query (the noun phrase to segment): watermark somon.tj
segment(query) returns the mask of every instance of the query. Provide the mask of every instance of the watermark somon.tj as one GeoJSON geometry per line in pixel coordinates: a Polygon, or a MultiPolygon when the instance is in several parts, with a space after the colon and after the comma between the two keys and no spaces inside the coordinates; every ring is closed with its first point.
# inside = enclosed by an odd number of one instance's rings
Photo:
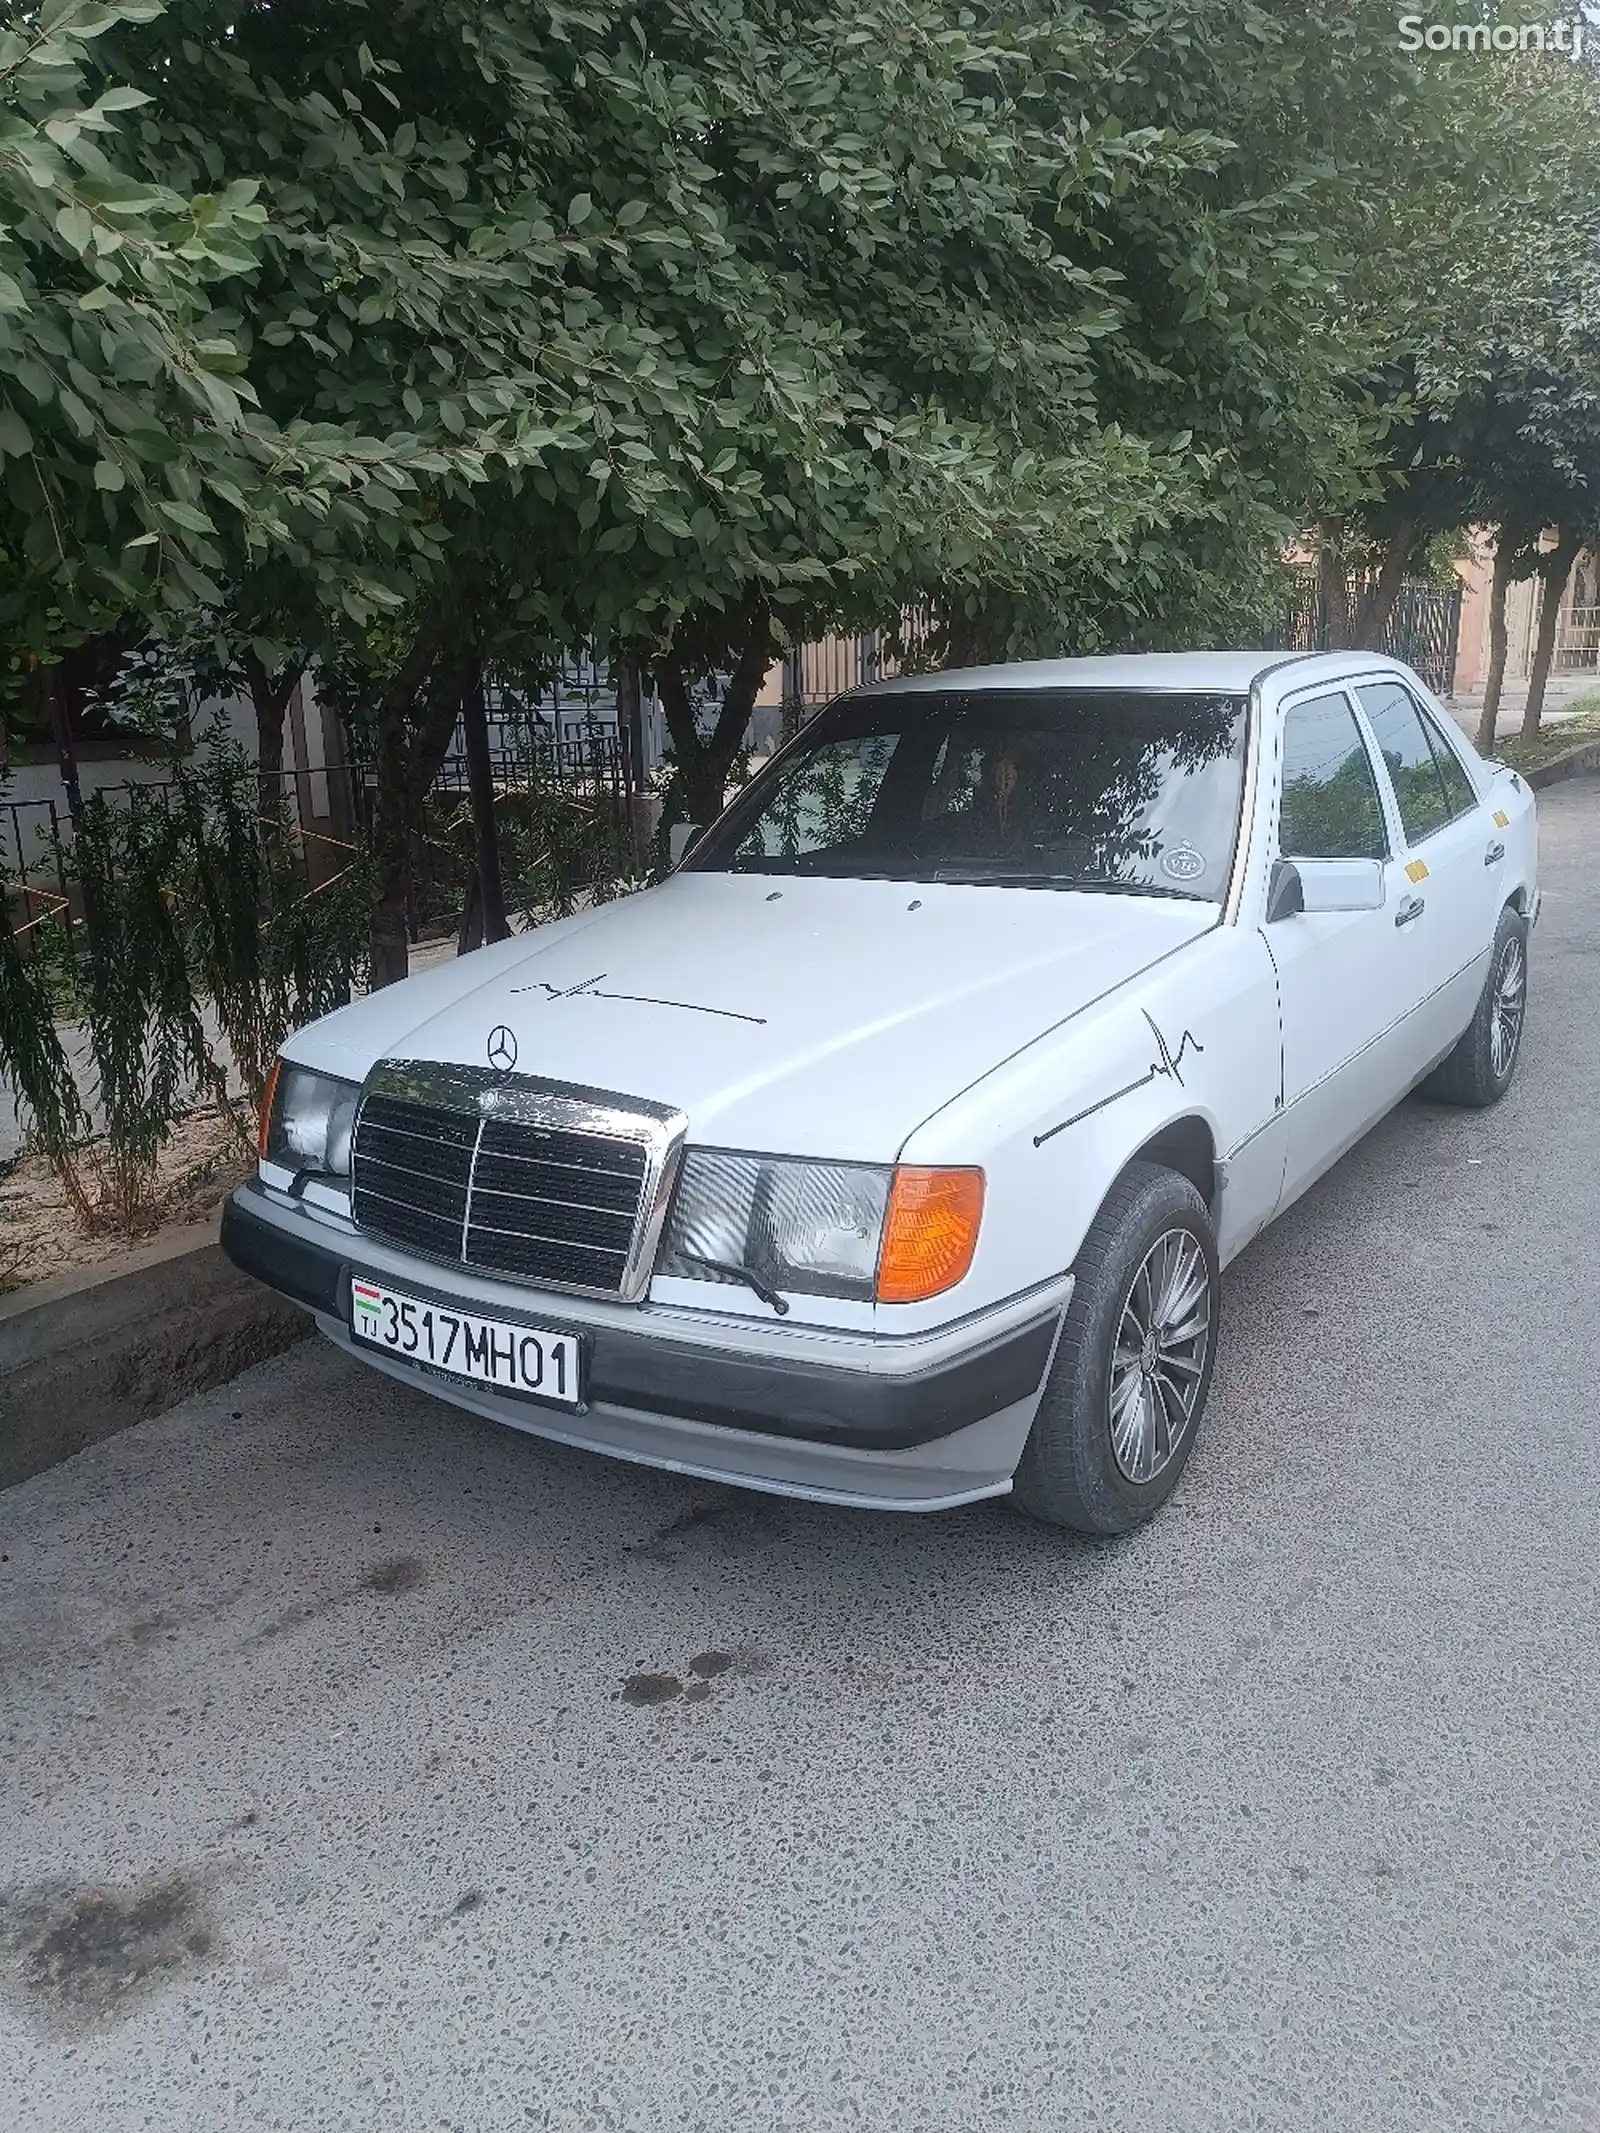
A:
{"type": "Polygon", "coordinates": [[[1398,17],[1400,46],[1407,52],[1491,52],[1503,54],[1557,54],[1580,60],[1584,55],[1586,29],[1596,25],[1578,15],[1545,23],[1500,21],[1482,18],[1472,23],[1448,23],[1432,21],[1416,13],[1398,17]]]}

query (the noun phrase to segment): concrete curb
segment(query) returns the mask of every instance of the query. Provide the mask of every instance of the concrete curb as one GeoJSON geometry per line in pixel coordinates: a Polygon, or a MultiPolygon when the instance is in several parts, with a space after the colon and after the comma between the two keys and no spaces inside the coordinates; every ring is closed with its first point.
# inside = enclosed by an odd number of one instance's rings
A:
{"type": "Polygon", "coordinates": [[[308,1315],[234,1269],[216,1245],[220,1216],[205,1224],[180,1226],[132,1254],[0,1298],[0,1488],[8,1487],[289,1347],[313,1330],[308,1315]]]}
{"type": "Polygon", "coordinates": [[[1575,775],[1600,770],[1600,739],[1591,739],[1553,758],[1537,768],[1521,774],[1532,789],[1539,790],[1575,775]]]}

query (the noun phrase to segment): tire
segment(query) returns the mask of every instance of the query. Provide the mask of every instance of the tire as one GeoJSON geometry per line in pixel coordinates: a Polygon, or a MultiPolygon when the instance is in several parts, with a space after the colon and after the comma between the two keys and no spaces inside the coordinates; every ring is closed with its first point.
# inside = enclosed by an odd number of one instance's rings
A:
{"type": "Polygon", "coordinates": [[[1526,1015],[1528,923],[1509,904],[1500,915],[1483,989],[1470,1025],[1450,1054],[1422,1085],[1422,1094],[1437,1101],[1469,1107],[1486,1107],[1499,1101],[1509,1087],[1516,1069],[1526,1015]]]}
{"type": "Polygon", "coordinates": [[[1206,1204],[1191,1182],[1167,1168],[1144,1162],[1130,1164],[1099,1210],[1076,1262],[1074,1291],[1040,1405],[1014,1479],[1014,1502],[1042,1521],[1088,1535],[1126,1534],[1150,1517],[1172,1494],[1187,1464],[1209,1392],[1219,1319],[1220,1279],[1215,1238],[1206,1204]],[[1204,1325],[1198,1340],[1175,1340],[1154,1381],[1144,1366],[1153,1360],[1149,1342],[1136,1351],[1131,1336],[1150,1315],[1148,1269],[1160,1308],[1163,1267],[1172,1277],[1166,1316],[1174,1333],[1192,1321],[1204,1302],[1204,1325]],[[1173,1309],[1197,1281],[1201,1285],[1188,1319],[1173,1309]],[[1194,1387],[1179,1427],[1173,1427],[1182,1385],[1194,1387]],[[1112,1390],[1118,1392],[1120,1426],[1114,1429],[1112,1390]]]}

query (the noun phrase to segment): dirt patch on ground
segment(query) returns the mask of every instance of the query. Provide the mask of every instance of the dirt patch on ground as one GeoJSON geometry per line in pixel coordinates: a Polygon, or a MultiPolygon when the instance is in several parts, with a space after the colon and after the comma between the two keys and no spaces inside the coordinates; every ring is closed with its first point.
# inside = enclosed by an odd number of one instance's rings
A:
{"type": "MultiPolygon", "coordinates": [[[[67,1189],[43,1158],[25,1153],[0,1167],[0,1294],[67,1272],[112,1260],[158,1228],[171,1223],[206,1220],[254,1169],[255,1156],[230,1123],[213,1109],[181,1121],[159,1159],[151,1193],[131,1235],[113,1227],[87,1228],[79,1218],[67,1189]]],[[[84,1177],[92,1193],[96,1143],[84,1150],[84,1177]]]]}
{"type": "Polygon", "coordinates": [[[56,1882],[0,1897],[0,1934],[18,1959],[18,1982],[53,2028],[81,2034],[129,2016],[154,1993],[194,1975],[213,1955],[218,1935],[210,1893],[201,1877],[179,1871],[126,1890],[92,1885],[75,1889],[56,1882]]]}

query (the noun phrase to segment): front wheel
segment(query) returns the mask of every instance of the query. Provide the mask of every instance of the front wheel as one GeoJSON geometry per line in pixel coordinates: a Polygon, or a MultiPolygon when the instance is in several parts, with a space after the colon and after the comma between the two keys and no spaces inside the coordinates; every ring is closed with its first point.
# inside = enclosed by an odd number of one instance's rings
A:
{"type": "Polygon", "coordinates": [[[1135,1162],[1119,1179],[1094,1220],[1075,1267],[1075,1286],[1044,1394],[1016,1473],[1013,1496],[1022,1509],[1049,1523],[1090,1535],[1127,1533],[1154,1513],[1172,1493],[1190,1456],[1210,1385],[1220,1303],[1220,1278],[1214,1234],[1206,1204],[1190,1181],[1160,1166],[1135,1162]]]}
{"type": "Polygon", "coordinates": [[[1510,1085],[1520,1052],[1527,996],[1527,922],[1509,905],[1500,914],[1484,986],[1471,1024],[1447,1058],[1425,1081],[1421,1093],[1436,1100],[1471,1107],[1486,1107],[1499,1101],[1510,1085]]]}

